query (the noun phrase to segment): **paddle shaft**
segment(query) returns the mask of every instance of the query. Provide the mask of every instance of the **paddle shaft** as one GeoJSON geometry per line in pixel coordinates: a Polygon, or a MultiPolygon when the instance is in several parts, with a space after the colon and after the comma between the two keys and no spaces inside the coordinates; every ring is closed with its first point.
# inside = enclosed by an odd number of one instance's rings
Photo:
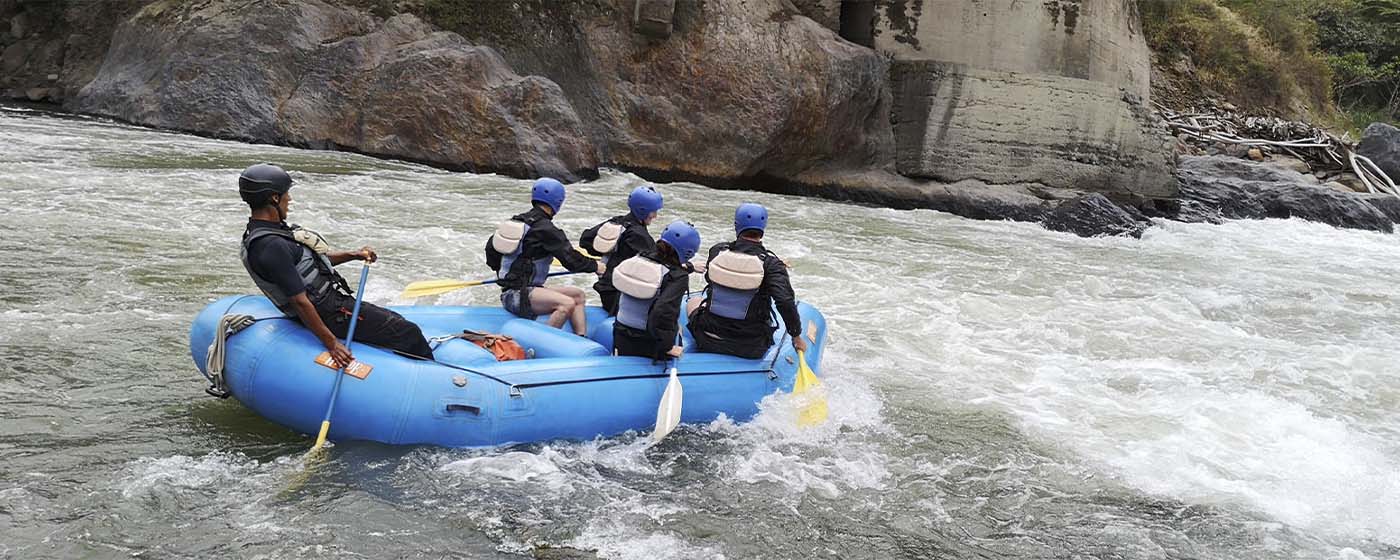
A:
{"type": "MultiPolygon", "coordinates": [[[[337,372],[330,397],[320,430],[313,448],[319,448],[323,446],[327,437],[334,408],[344,376],[346,367],[350,364],[341,364],[341,368],[337,372]]],[[[358,315],[364,295],[366,282],[370,266],[367,261],[363,266],[355,302],[350,318],[350,324],[348,328],[346,340],[346,349],[350,350],[357,324],[358,315]]]]}
{"type": "MultiPolygon", "coordinates": [[[[576,274],[576,272],[568,271],[560,271],[558,272],[547,273],[546,277],[555,277],[576,274]]],[[[492,284],[500,283],[500,278],[494,278],[491,279],[476,282],[470,286],[492,284]]]]}
{"type": "MultiPolygon", "coordinates": [[[[485,280],[471,281],[455,281],[433,280],[413,282],[406,286],[401,296],[407,298],[425,297],[432,295],[438,295],[470,287],[499,283],[499,277],[485,280]],[[425,288],[423,284],[433,284],[425,288]]],[[[553,277],[574,274],[574,272],[562,271],[547,274],[547,277],[553,277]]]]}

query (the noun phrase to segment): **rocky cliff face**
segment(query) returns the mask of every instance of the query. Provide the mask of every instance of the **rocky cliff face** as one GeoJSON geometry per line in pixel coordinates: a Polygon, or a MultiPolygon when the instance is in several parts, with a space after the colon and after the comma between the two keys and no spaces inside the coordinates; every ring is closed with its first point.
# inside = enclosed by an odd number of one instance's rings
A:
{"type": "Polygon", "coordinates": [[[650,37],[634,32],[634,0],[598,0],[582,2],[526,0],[509,3],[458,3],[451,13],[426,11],[426,17],[502,53],[517,71],[544,76],[559,84],[583,117],[604,162],[659,177],[692,178],[719,185],[796,182],[810,185],[834,181],[835,172],[853,169],[891,170],[893,160],[885,61],[875,52],[853,44],[798,13],[784,0],[676,2],[669,16],[673,29],[668,37],[650,37]]]}
{"type": "Polygon", "coordinates": [[[1054,203],[1091,189],[1125,202],[1172,196],[1169,151],[1142,105],[1147,73],[1139,71],[1132,1],[892,0],[870,3],[829,0],[518,0],[510,3],[445,0],[330,2],[326,0],[136,0],[104,2],[0,0],[0,14],[13,30],[0,34],[5,72],[0,81],[12,97],[47,99],[71,109],[148,125],[236,139],[356,151],[477,171],[574,179],[591,176],[599,166],[617,166],[649,177],[822,196],[906,207],[931,207],[980,218],[1041,219],[1054,203]]]}
{"type": "Polygon", "coordinates": [[[75,94],[94,77],[106,54],[108,44],[116,23],[126,19],[150,0],[106,0],[99,2],[64,2],[41,0],[0,0],[0,94],[8,98],[28,101],[61,103],[75,94]]]}
{"type": "Polygon", "coordinates": [[[68,102],[73,109],[148,125],[255,142],[273,142],[320,148],[346,148],[372,154],[431,162],[462,169],[525,176],[550,175],[572,180],[595,173],[598,161],[575,112],[552,81],[515,74],[494,51],[466,43],[459,35],[438,31],[409,14],[384,20],[317,0],[291,2],[160,2],[149,5],[117,28],[104,63],[94,79],[68,102]]]}

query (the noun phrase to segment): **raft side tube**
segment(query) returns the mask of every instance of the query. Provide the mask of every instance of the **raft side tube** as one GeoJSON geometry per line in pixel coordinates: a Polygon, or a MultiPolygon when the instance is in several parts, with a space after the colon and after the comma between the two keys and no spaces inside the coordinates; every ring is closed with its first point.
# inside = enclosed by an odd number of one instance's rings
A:
{"type": "MultiPolygon", "coordinates": [[[[367,379],[344,379],[329,437],[334,440],[372,440],[387,443],[478,447],[556,439],[584,440],[615,435],[629,430],[648,431],[654,425],[656,408],[666,383],[666,363],[643,358],[599,355],[600,344],[535,322],[517,319],[497,308],[408,308],[405,317],[459,333],[463,322],[494,332],[486,325],[511,323],[525,343],[544,344],[558,336],[561,346],[596,355],[548,357],[496,363],[487,352],[460,338],[442,344],[442,363],[411,360],[376,347],[358,344],[353,349],[358,360],[375,367],[367,379]]],[[[317,431],[336,372],[313,362],[324,349],[307,329],[283,316],[260,295],[223,298],[202,311],[191,329],[191,354],[199,366],[219,318],[226,313],[245,313],[261,320],[229,339],[226,369],[231,393],[252,410],[274,422],[309,435],[317,431]]],[[[790,390],[796,374],[796,358],[782,328],[776,331],[774,348],[763,359],[753,360],[724,355],[688,352],[676,365],[685,390],[682,422],[710,422],[722,414],[742,422],[758,412],[758,401],[778,390],[790,390]]],[[[819,371],[827,327],[819,311],[802,303],[803,335],[813,337],[807,361],[819,371]]]]}

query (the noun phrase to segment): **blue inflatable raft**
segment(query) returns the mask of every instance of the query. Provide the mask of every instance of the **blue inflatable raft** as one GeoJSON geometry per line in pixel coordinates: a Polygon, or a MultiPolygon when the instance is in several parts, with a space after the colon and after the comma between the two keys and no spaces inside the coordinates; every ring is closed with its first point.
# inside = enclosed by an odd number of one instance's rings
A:
{"type": "MultiPolygon", "coordinates": [[[[366,378],[347,377],[341,387],[328,436],[333,440],[368,440],[391,444],[429,444],[454,447],[480,447],[559,439],[586,440],[632,430],[650,431],[654,426],[658,404],[667,381],[665,365],[645,358],[611,356],[612,321],[598,308],[588,308],[589,337],[584,338],[537,321],[516,318],[498,307],[411,306],[393,308],[419,325],[429,338],[460,333],[464,329],[511,335],[533,358],[499,363],[489,352],[461,338],[444,341],[435,351],[436,361],[418,361],[360,343],[352,347],[357,360],[373,367],[366,378]]],[[[336,372],[314,362],[325,349],[307,329],[286,318],[263,296],[228,296],[209,305],[195,319],[190,336],[191,356],[207,378],[206,359],[222,315],[245,314],[258,321],[226,339],[224,377],[228,392],[251,410],[276,423],[307,435],[318,432],[336,372]]],[[[676,363],[683,391],[682,423],[704,423],[723,415],[740,422],[753,417],[763,396],[793,389],[798,359],[782,328],[777,329],[777,342],[761,360],[692,352],[688,330],[682,327],[688,352],[676,363]]],[[[808,363],[818,374],[827,328],[823,316],[810,305],[800,304],[803,336],[809,339],[808,363]]]]}

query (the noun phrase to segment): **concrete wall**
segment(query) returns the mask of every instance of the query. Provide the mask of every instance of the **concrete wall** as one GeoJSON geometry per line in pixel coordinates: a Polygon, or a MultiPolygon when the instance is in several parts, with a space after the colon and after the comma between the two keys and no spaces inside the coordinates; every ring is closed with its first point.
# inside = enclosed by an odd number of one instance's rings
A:
{"type": "Polygon", "coordinates": [[[1104,192],[1123,199],[1164,198],[1175,196],[1174,159],[1169,141],[1149,109],[1150,52],[1143,37],[1136,0],[848,0],[841,4],[808,0],[797,4],[808,16],[836,27],[851,40],[868,28],[875,49],[890,55],[897,171],[906,176],[947,181],[973,179],[994,183],[1038,183],[1054,187],[1104,192]],[[858,4],[875,9],[851,9],[858,4]]]}
{"type": "Polygon", "coordinates": [[[876,49],[892,54],[898,60],[931,60],[962,64],[982,69],[1033,74],[1042,74],[1096,81],[1123,88],[1144,98],[1149,94],[1150,53],[1141,34],[1140,19],[1135,0],[884,0],[877,3],[876,49]]]}
{"type": "Polygon", "coordinates": [[[1125,91],[1106,83],[1039,74],[986,70],[957,64],[929,61],[901,61],[892,65],[893,115],[897,169],[904,175],[952,182],[973,179],[995,184],[1033,183],[1102,193],[1125,200],[1174,197],[1176,184],[1171,175],[1173,153],[1169,138],[1153,124],[1140,103],[1125,101],[1125,91]]]}

